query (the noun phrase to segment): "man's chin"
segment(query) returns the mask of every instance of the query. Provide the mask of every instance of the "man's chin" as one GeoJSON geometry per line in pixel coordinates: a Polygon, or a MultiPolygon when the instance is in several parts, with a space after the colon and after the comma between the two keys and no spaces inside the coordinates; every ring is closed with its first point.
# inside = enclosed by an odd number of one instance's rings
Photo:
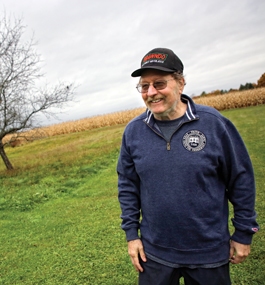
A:
{"type": "Polygon", "coordinates": [[[170,118],[168,117],[168,113],[170,112],[166,112],[156,113],[151,111],[155,118],[159,120],[170,120],[170,118]]]}

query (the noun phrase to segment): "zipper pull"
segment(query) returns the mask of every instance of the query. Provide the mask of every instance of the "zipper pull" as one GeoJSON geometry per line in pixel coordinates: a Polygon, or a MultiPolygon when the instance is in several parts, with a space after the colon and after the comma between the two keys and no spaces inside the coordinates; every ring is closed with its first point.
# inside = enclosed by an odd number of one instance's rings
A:
{"type": "Polygon", "coordinates": [[[170,144],[171,143],[167,142],[167,150],[170,151],[170,144]]]}

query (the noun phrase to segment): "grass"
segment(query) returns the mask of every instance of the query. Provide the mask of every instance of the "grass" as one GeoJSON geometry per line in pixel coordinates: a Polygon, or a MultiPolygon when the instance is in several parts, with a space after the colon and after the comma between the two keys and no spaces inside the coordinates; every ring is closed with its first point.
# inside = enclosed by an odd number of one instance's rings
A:
{"type": "MultiPolygon", "coordinates": [[[[120,228],[120,209],[117,197],[117,186],[116,165],[122,135],[125,125],[117,125],[82,132],[51,137],[14,148],[7,148],[6,152],[17,170],[10,172],[5,172],[3,162],[0,166],[0,177],[3,185],[0,194],[0,284],[103,284],[116,285],[137,284],[137,274],[134,270],[127,252],[127,246],[124,233],[120,228]]],[[[258,213],[258,221],[262,230],[265,221],[264,212],[264,180],[265,172],[264,168],[265,158],[263,137],[265,125],[265,105],[225,111],[221,112],[227,117],[232,120],[241,134],[248,148],[253,164],[255,172],[257,189],[257,196],[256,209],[258,213]]],[[[231,266],[232,284],[264,284],[265,276],[265,258],[264,235],[261,231],[254,236],[251,254],[243,264],[231,266]]]]}
{"type": "Polygon", "coordinates": [[[263,229],[265,226],[265,192],[264,194],[265,183],[264,179],[265,175],[265,151],[264,153],[265,142],[263,136],[265,129],[265,105],[260,105],[260,106],[229,110],[223,111],[222,114],[231,120],[235,125],[239,131],[245,143],[250,155],[255,173],[256,189],[256,210],[258,214],[257,220],[261,229],[258,233],[254,235],[250,256],[246,260],[245,262],[239,265],[235,265],[231,266],[232,284],[239,284],[243,285],[250,284],[264,284],[265,276],[265,237],[263,233],[263,229]]]}

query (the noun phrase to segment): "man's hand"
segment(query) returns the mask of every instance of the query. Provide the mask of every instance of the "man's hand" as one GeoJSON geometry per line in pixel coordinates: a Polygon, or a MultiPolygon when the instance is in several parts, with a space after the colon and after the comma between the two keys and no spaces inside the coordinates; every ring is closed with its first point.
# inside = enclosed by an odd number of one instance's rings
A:
{"type": "Polygon", "coordinates": [[[246,259],[250,252],[250,245],[241,244],[236,242],[232,240],[231,239],[230,250],[230,262],[233,264],[237,264],[241,263],[246,259]]]}
{"type": "Polygon", "coordinates": [[[130,256],[132,263],[138,273],[139,271],[143,272],[143,268],[141,266],[139,262],[139,254],[141,258],[145,263],[147,261],[146,258],[144,251],[143,245],[140,239],[136,239],[128,242],[128,252],[130,256]]]}

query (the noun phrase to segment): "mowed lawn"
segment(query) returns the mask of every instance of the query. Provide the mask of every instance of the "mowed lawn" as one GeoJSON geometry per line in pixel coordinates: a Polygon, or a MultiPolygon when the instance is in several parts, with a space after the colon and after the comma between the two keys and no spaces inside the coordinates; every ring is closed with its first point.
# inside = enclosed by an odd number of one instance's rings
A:
{"type": "MultiPolygon", "coordinates": [[[[117,183],[116,166],[122,135],[125,125],[119,125],[109,127],[43,139],[14,148],[6,148],[7,153],[16,170],[11,172],[6,172],[2,161],[0,167],[1,190],[0,195],[0,284],[105,284],[114,285],[137,284],[137,274],[130,262],[124,233],[120,228],[120,209],[117,197],[117,183]]],[[[241,134],[249,151],[255,171],[257,191],[256,206],[261,231],[254,236],[251,255],[243,264],[231,266],[232,284],[265,284],[265,253],[263,228],[265,220],[264,211],[265,142],[264,138],[265,126],[265,104],[260,106],[223,111],[222,114],[232,120],[241,134]]]]}

